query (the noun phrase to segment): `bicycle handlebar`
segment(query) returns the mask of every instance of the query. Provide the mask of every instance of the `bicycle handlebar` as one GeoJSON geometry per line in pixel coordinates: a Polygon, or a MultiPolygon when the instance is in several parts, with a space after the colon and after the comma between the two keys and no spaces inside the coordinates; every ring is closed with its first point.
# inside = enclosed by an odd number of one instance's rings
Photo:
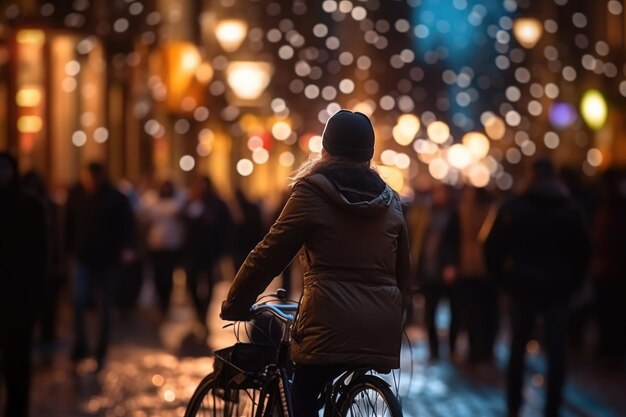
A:
{"type": "Polygon", "coordinates": [[[260,313],[264,311],[268,311],[276,317],[285,321],[293,321],[294,319],[293,314],[289,314],[286,312],[294,312],[298,310],[298,305],[294,304],[277,304],[261,303],[257,303],[252,306],[250,310],[253,313],[260,313]]]}

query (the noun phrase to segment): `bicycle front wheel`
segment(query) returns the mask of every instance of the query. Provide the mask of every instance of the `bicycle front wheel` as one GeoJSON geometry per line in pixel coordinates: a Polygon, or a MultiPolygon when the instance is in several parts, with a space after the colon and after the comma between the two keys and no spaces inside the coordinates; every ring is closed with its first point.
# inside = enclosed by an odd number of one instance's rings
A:
{"type": "Polygon", "coordinates": [[[257,416],[259,406],[260,394],[260,389],[230,389],[226,390],[215,387],[214,374],[209,374],[199,384],[191,398],[187,406],[184,417],[253,417],[257,416]]]}
{"type": "Polygon", "coordinates": [[[399,401],[385,381],[373,375],[363,375],[357,377],[347,386],[338,408],[342,417],[402,417],[402,410],[399,401]]]}

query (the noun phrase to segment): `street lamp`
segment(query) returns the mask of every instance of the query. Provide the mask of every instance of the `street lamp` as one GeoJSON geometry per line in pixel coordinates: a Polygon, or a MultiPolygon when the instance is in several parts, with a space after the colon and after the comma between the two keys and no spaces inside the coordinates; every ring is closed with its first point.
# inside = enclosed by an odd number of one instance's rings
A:
{"type": "Polygon", "coordinates": [[[272,66],[269,62],[245,61],[235,61],[228,64],[226,71],[226,77],[228,84],[238,98],[245,100],[254,100],[259,98],[269,84],[273,70],[272,66]]]}
{"type": "Polygon", "coordinates": [[[226,19],[228,20],[223,20],[218,23],[215,30],[216,37],[221,47],[227,52],[233,52],[237,50],[246,36],[248,27],[246,21],[235,19],[226,19]]]}
{"type": "Polygon", "coordinates": [[[513,33],[519,44],[526,48],[533,48],[542,36],[543,28],[541,22],[534,18],[519,18],[515,20],[513,28],[513,33]]]}
{"type": "Polygon", "coordinates": [[[607,105],[603,95],[597,89],[588,89],[583,95],[580,106],[582,117],[590,128],[594,130],[598,130],[603,127],[607,119],[607,105]]]}

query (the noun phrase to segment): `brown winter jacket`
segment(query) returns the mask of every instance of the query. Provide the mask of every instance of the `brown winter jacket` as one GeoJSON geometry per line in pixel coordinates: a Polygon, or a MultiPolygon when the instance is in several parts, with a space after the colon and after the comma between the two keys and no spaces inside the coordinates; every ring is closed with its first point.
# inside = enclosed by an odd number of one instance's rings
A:
{"type": "Polygon", "coordinates": [[[287,266],[299,250],[304,274],[304,289],[298,316],[293,333],[292,358],[295,362],[305,364],[340,364],[348,366],[367,366],[379,368],[398,368],[402,333],[403,291],[408,280],[410,264],[407,232],[399,198],[385,183],[382,192],[377,195],[358,193],[361,197],[354,202],[355,190],[338,185],[323,174],[317,173],[306,177],[297,184],[281,215],[262,242],[251,252],[236,277],[223,308],[223,313],[238,307],[247,309],[271,281],[287,266]]]}

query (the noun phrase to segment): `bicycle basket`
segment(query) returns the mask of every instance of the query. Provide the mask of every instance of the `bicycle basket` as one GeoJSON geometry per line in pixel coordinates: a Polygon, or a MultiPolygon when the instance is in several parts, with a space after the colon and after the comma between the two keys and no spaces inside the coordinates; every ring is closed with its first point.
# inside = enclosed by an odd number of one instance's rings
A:
{"type": "Polygon", "coordinates": [[[214,368],[215,382],[216,386],[225,390],[234,389],[238,389],[261,388],[263,377],[262,373],[266,366],[275,362],[277,350],[274,346],[270,345],[251,343],[237,343],[232,346],[214,352],[215,361],[214,368]]]}

